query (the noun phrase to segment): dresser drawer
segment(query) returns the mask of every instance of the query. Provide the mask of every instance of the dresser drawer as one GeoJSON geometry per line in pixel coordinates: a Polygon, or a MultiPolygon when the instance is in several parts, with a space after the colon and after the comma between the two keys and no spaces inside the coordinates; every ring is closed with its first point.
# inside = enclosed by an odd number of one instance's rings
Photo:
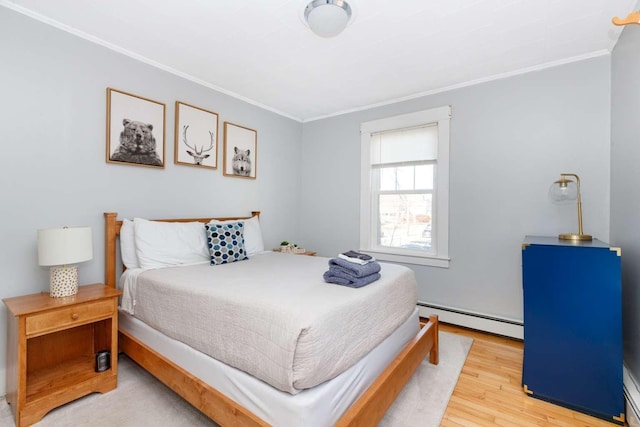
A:
{"type": "Polygon", "coordinates": [[[80,325],[93,320],[111,316],[115,310],[114,300],[110,299],[60,309],[43,313],[32,315],[26,317],[26,336],[37,335],[51,331],[65,328],[72,327],[76,324],[80,325]]]}

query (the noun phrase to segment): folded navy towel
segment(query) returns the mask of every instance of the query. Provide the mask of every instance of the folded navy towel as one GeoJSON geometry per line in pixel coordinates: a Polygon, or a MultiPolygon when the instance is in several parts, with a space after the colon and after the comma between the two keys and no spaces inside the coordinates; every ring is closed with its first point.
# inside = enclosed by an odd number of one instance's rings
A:
{"type": "Polygon", "coordinates": [[[324,273],[323,277],[326,282],[331,283],[342,285],[354,288],[359,288],[380,279],[381,275],[378,273],[374,273],[370,275],[361,277],[354,277],[350,275],[342,273],[341,271],[330,270],[324,273]]]}
{"type": "Polygon", "coordinates": [[[362,265],[345,260],[341,258],[333,258],[329,260],[329,264],[330,270],[332,269],[337,271],[341,271],[356,278],[361,277],[367,276],[372,274],[377,273],[381,270],[381,265],[377,262],[370,262],[366,264],[362,265]]]}

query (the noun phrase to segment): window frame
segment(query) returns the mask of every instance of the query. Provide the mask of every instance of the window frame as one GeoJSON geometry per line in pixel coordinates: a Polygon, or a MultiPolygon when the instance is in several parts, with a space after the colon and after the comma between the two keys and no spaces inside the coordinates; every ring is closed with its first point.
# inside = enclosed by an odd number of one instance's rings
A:
{"type": "Polygon", "coordinates": [[[360,129],[361,135],[361,156],[360,225],[360,251],[368,253],[381,260],[438,267],[448,268],[450,263],[449,252],[449,194],[450,128],[451,106],[445,106],[361,123],[360,129]],[[373,191],[373,178],[371,160],[371,134],[433,124],[437,124],[438,128],[437,158],[435,172],[435,187],[432,192],[434,200],[434,210],[433,214],[435,226],[432,230],[432,240],[435,244],[435,252],[425,253],[421,251],[397,248],[379,247],[373,242],[373,227],[378,220],[372,216],[377,213],[374,197],[380,194],[379,190],[373,191]]]}

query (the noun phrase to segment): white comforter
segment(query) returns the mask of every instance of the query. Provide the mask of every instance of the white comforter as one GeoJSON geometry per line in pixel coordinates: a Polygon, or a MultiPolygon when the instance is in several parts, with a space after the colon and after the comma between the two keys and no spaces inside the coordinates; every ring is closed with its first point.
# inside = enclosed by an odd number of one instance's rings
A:
{"type": "Polygon", "coordinates": [[[321,275],[328,269],[327,258],[264,252],[244,261],[215,266],[206,264],[144,271],[128,270],[121,280],[125,291],[122,306],[143,321],[167,335],[227,364],[247,372],[281,390],[294,394],[301,390],[313,387],[336,376],[351,366],[389,335],[411,315],[417,302],[416,280],[412,270],[402,266],[382,263],[381,280],[358,289],[325,283],[321,275]]]}

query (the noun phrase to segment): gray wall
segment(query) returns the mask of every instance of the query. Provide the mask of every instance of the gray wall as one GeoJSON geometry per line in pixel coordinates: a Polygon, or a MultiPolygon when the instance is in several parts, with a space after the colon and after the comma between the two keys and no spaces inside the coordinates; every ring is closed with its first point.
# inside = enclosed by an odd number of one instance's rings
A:
{"type": "Polygon", "coordinates": [[[640,377],[640,292],[640,238],[640,192],[637,187],[640,182],[640,54],[640,31],[634,26],[628,26],[623,32],[612,54],[612,112],[611,141],[612,145],[611,164],[611,242],[622,249],[623,309],[623,324],[624,358],[626,366],[638,384],[640,377]]]}
{"type": "MultiPolygon", "coordinates": [[[[124,56],[4,8],[0,6],[0,141],[3,151],[0,157],[0,269],[3,273],[0,298],[48,290],[48,269],[37,266],[36,229],[65,225],[93,227],[94,259],[79,266],[81,283],[101,282],[104,276],[103,211],[117,211],[122,217],[172,217],[249,214],[250,210],[262,210],[261,220],[266,246],[271,247],[284,239],[297,241],[299,182],[296,178],[302,132],[301,124],[209,89],[124,56]],[[166,103],[165,170],[105,163],[106,90],[108,86],[166,103]],[[219,163],[216,171],[173,164],[174,103],[176,99],[219,113],[219,163]],[[258,129],[258,167],[256,181],[222,176],[222,125],[225,120],[258,129]]],[[[6,325],[4,305],[0,305],[0,395],[4,394],[6,325]]]]}
{"type": "MultiPolygon", "coordinates": [[[[53,28],[0,7],[0,118],[0,138],[5,152],[0,156],[1,220],[0,265],[4,274],[0,298],[47,290],[49,270],[37,266],[35,231],[40,228],[63,225],[89,225],[94,229],[94,260],[80,265],[81,283],[103,280],[103,211],[118,211],[123,217],[150,217],[232,215],[260,209],[267,248],[287,238],[328,256],[358,246],[360,122],[451,104],[453,109],[451,125],[450,252],[452,260],[450,269],[411,266],[417,273],[420,300],[517,320],[522,320],[520,245],[525,234],[552,235],[577,229],[575,207],[552,205],[547,198],[548,185],[562,172],[576,172],[582,177],[585,231],[604,241],[609,241],[610,87],[610,57],[602,57],[328,119],[301,124],[198,85],[53,28]],[[173,104],[176,99],[220,113],[220,137],[224,120],[258,129],[258,179],[254,181],[223,177],[221,172],[173,165],[173,104]],[[105,164],[106,86],[148,97],[167,104],[166,170],[105,164]]],[[[4,389],[5,308],[0,308],[0,392],[4,389]]],[[[221,138],[218,165],[222,167],[221,138]]]]}
{"type": "Polygon", "coordinates": [[[300,239],[307,246],[319,251],[323,255],[332,256],[344,250],[359,247],[359,190],[360,122],[451,104],[450,246],[451,266],[447,269],[413,265],[419,284],[419,300],[515,320],[522,320],[521,263],[520,244],[525,235],[556,235],[561,232],[577,231],[577,215],[575,205],[554,205],[547,198],[548,187],[562,172],[577,173],[582,181],[585,231],[604,241],[609,240],[610,57],[604,56],[592,59],[377,108],[303,124],[303,147],[300,239]]]}

